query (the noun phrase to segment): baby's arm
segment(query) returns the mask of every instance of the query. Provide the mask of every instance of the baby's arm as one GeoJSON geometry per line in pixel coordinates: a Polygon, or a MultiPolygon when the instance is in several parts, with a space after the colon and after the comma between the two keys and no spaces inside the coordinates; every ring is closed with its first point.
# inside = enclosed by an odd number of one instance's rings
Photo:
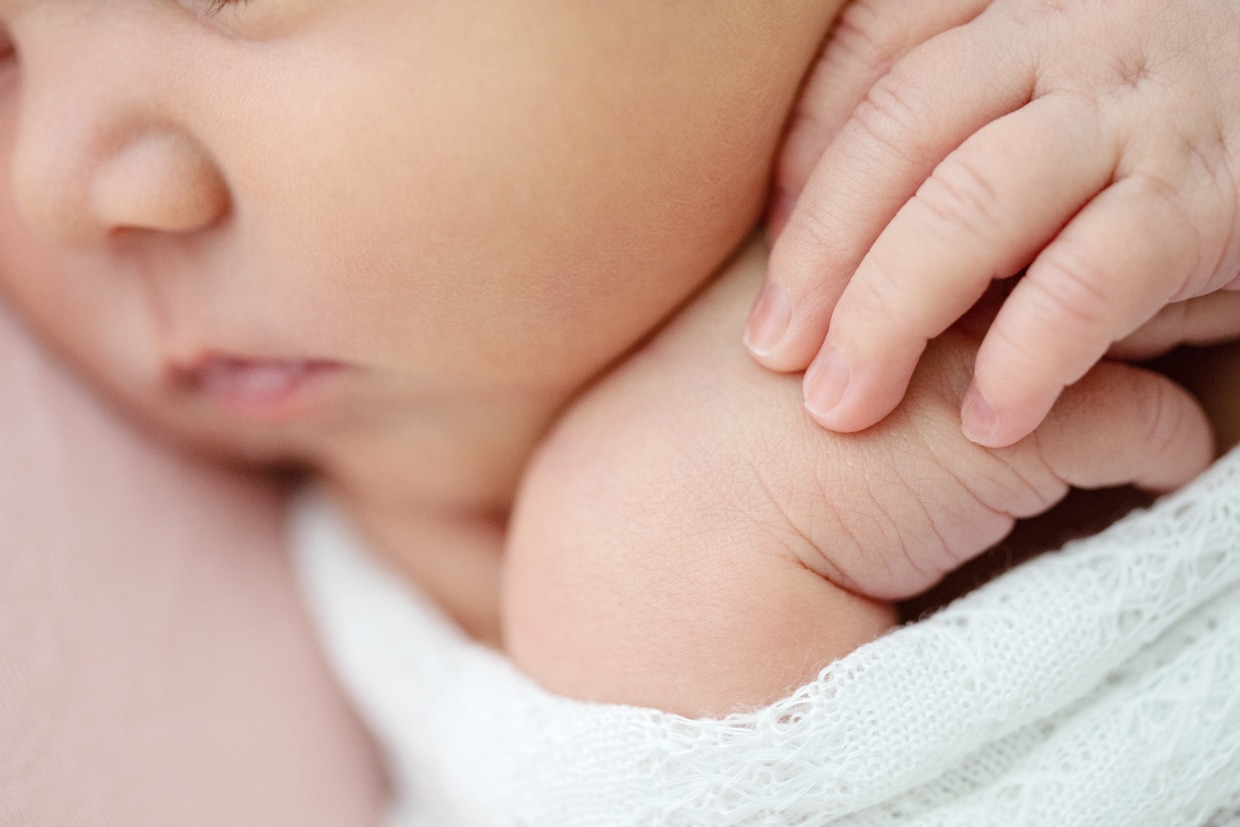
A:
{"type": "Polygon", "coordinates": [[[866,428],[895,408],[926,342],[947,328],[978,299],[992,279],[1007,279],[1025,270],[980,348],[964,412],[964,430],[983,445],[1005,446],[1028,434],[1048,411],[1061,389],[1084,375],[1103,354],[1146,355],[1184,340],[1202,341],[1240,334],[1240,295],[1215,291],[1235,288],[1240,270],[1240,157],[1240,7],[1230,0],[1126,0],[1064,3],[1045,0],[948,0],[915,4],[893,0],[856,0],[846,11],[808,85],[784,150],[771,225],[777,236],[768,281],[748,327],[748,343],[761,363],[776,370],[807,370],[806,404],[819,423],[841,432],[866,428]]]}
{"type": "Polygon", "coordinates": [[[1098,486],[1132,481],[1155,489],[1175,486],[1201,469],[1212,454],[1207,427],[1194,401],[1164,378],[1122,365],[1102,365],[1069,391],[1037,433],[1009,448],[991,451],[969,442],[961,435],[958,411],[974,346],[964,334],[951,333],[930,348],[901,407],[881,425],[863,434],[841,436],[817,427],[803,415],[797,380],[760,370],[737,343],[747,302],[765,267],[761,250],[749,250],[722,279],[656,339],[584,396],[563,418],[528,470],[509,536],[504,612],[506,643],[516,663],[551,690],[582,698],[653,706],[691,715],[713,715],[774,700],[813,677],[824,665],[881,633],[895,621],[889,601],[918,593],[1007,533],[1016,518],[1044,511],[1073,485],[1098,486]]]}

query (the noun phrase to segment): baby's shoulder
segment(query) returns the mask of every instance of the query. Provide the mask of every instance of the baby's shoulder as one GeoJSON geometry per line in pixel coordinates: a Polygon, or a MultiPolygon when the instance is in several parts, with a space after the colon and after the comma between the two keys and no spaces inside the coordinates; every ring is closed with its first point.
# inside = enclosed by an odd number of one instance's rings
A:
{"type": "Polygon", "coordinates": [[[749,304],[762,279],[766,258],[765,246],[755,241],[724,267],[719,276],[659,332],[585,392],[562,414],[527,470],[525,488],[557,492],[554,497],[539,498],[561,514],[566,507],[597,522],[613,524],[639,512],[649,514],[653,506],[673,520],[678,511],[718,508],[767,484],[768,477],[794,484],[793,457],[807,455],[812,443],[834,439],[805,416],[798,379],[763,371],[747,354],[740,339],[749,304]]]}

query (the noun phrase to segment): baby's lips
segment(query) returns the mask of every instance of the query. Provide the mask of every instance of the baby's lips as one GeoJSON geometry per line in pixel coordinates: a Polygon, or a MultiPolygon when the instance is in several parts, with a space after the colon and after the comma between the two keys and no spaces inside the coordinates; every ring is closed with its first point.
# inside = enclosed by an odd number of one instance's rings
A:
{"type": "Polygon", "coordinates": [[[204,393],[235,413],[259,419],[285,419],[298,414],[303,408],[306,394],[322,380],[345,367],[340,363],[328,360],[301,359],[257,358],[212,354],[204,357],[191,366],[174,369],[174,374],[177,382],[183,386],[204,393]]]}

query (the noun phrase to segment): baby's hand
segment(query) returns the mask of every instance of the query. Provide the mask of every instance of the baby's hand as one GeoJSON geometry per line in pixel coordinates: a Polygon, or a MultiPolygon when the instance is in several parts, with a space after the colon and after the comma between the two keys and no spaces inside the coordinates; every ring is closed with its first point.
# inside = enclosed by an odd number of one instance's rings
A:
{"type": "Polygon", "coordinates": [[[505,565],[504,641],[515,662],[549,689],[584,699],[652,706],[690,715],[717,714],[774,701],[815,676],[822,667],[875,637],[895,621],[890,601],[912,596],[1007,534],[1016,519],[1044,511],[1074,486],[1093,487],[1132,482],[1152,488],[1172,488],[1195,475],[1212,456],[1208,426],[1192,398],[1163,377],[1120,363],[1101,364],[1067,392],[1035,434],[1006,449],[986,449],[963,438],[958,412],[977,340],[955,330],[933,343],[913,378],[908,396],[889,419],[862,434],[842,438],[805,420],[797,380],[759,369],[737,343],[747,304],[766,262],[751,251],[654,340],[588,391],[566,412],[529,466],[510,527],[505,565]]]}
{"type": "Polygon", "coordinates": [[[1147,355],[1183,341],[1201,342],[1240,334],[1240,296],[1237,289],[1240,258],[1240,5],[1232,0],[857,0],[846,12],[811,79],[785,146],[772,211],[772,234],[778,234],[767,279],[747,326],[747,344],[762,365],[785,372],[808,368],[804,383],[806,405],[818,423],[837,431],[859,431],[885,417],[901,399],[923,348],[976,302],[992,281],[1028,271],[1015,285],[981,345],[963,407],[963,428],[970,439],[994,447],[1012,444],[1038,426],[1063,387],[1081,378],[1102,355],[1147,355]]]}

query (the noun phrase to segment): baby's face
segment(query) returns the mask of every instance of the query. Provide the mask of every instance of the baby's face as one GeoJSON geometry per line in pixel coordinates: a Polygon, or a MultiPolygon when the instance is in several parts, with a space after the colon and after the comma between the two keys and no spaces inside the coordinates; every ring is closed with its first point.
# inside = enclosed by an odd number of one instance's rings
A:
{"type": "Polygon", "coordinates": [[[0,274],[6,294],[75,362],[128,407],[192,439],[259,457],[313,455],[328,434],[500,400],[562,399],[635,342],[697,287],[740,240],[757,216],[784,113],[837,4],[799,0],[262,0],[222,3],[217,0],[0,0],[0,21],[13,44],[0,89],[0,274]]]}

